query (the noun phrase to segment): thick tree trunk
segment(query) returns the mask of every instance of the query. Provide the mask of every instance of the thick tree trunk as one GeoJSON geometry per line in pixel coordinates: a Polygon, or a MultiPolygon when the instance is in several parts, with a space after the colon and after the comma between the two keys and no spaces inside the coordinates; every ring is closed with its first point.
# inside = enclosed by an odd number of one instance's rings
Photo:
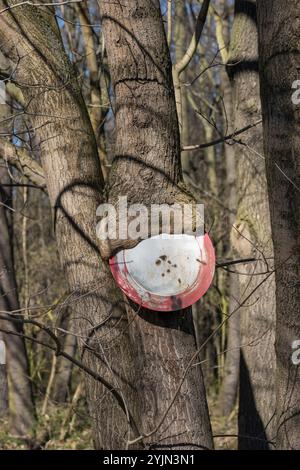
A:
{"type": "MultiPolygon", "coordinates": [[[[238,278],[240,289],[240,300],[242,300],[263,281],[263,283],[246,305],[241,308],[241,361],[239,407],[239,449],[263,449],[268,448],[267,442],[274,438],[275,393],[274,389],[275,371],[274,331],[275,309],[275,285],[274,274],[264,281],[267,264],[262,260],[254,264],[244,265],[237,270],[243,273],[238,278]]],[[[262,154],[262,127],[258,125],[241,136],[242,145],[236,145],[237,185],[237,218],[232,235],[234,247],[238,256],[242,258],[251,256],[268,259],[269,266],[272,267],[272,262],[269,258],[273,256],[265,170],[262,154]]],[[[228,70],[232,81],[234,105],[235,129],[239,129],[260,119],[261,113],[259,89],[257,39],[256,12],[256,1],[235,0],[235,14],[230,51],[228,70]]]]}
{"type": "MultiPolygon", "coordinates": [[[[150,203],[169,202],[174,198],[174,187],[181,183],[179,132],[173,86],[171,65],[158,0],[124,0],[121,4],[114,1],[101,2],[102,21],[112,82],[116,100],[115,116],[117,132],[115,157],[109,179],[110,197],[114,200],[115,195],[128,195],[130,202],[150,203]]],[[[177,390],[189,360],[196,351],[191,309],[169,313],[157,313],[141,309],[137,313],[132,309],[128,309],[131,336],[135,351],[135,367],[137,371],[137,391],[141,407],[142,433],[146,434],[153,431],[147,441],[152,447],[175,448],[212,448],[212,438],[204,386],[200,366],[194,366],[189,370],[181,388],[177,390]]]]}
{"type": "MultiPolygon", "coordinates": [[[[9,408],[12,424],[12,433],[22,436],[30,435],[34,430],[35,414],[26,348],[24,339],[21,337],[3,334],[3,339],[6,346],[6,368],[8,375],[9,408]]],[[[0,311],[3,313],[18,312],[20,308],[15,275],[13,255],[12,220],[12,190],[8,186],[11,182],[7,166],[4,160],[0,160],[0,311]]],[[[7,118],[9,110],[5,104],[0,104],[0,132],[4,134],[8,134],[10,127],[7,118]]],[[[22,326],[12,322],[0,320],[0,328],[22,334],[23,330],[22,326]]],[[[6,155],[1,155],[4,159],[6,155]]]]}
{"type": "Polygon", "coordinates": [[[276,389],[277,433],[277,449],[300,449],[300,368],[292,362],[293,342],[300,339],[300,162],[300,145],[299,136],[300,130],[299,105],[292,102],[292,86],[294,81],[299,80],[300,56],[300,25],[299,21],[300,5],[297,0],[286,2],[275,0],[258,0],[258,19],[260,66],[261,94],[263,115],[264,143],[274,248],[276,285],[276,356],[277,366],[276,389]]]}
{"type": "MultiPolygon", "coordinates": [[[[51,8],[22,5],[0,14],[0,36],[1,50],[18,64],[14,76],[22,89],[28,106],[26,110],[31,113],[32,127],[36,129],[35,134],[40,143],[40,153],[53,212],[54,224],[61,261],[69,284],[74,317],[74,331],[81,333],[79,343],[83,362],[109,382],[112,389],[118,392],[122,399],[126,414],[109,389],[105,388],[90,376],[86,376],[86,389],[94,433],[94,441],[97,448],[113,449],[124,448],[128,439],[135,435],[135,428],[128,416],[136,417],[137,401],[134,380],[134,367],[128,333],[128,326],[122,297],[116,289],[108,268],[101,261],[95,240],[96,210],[102,199],[102,177],[95,139],[86,108],[73,70],[68,61],[51,8]]],[[[0,1],[1,10],[17,1],[6,2],[0,1]]]]}

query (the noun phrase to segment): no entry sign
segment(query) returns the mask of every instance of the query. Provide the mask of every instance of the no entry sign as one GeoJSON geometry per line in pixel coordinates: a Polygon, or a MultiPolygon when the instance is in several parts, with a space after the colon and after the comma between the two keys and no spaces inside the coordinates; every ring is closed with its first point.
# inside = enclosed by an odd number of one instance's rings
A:
{"type": "Polygon", "coordinates": [[[109,261],[112,273],[118,285],[127,296],[139,305],[156,311],[173,311],[188,307],[193,304],[205,294],[212,281],[215,268],[215,257],[214,248],[207,233],[203,236],[181,235],[160,235],[144,240],[132,249],[121,251],[109,261]]]}

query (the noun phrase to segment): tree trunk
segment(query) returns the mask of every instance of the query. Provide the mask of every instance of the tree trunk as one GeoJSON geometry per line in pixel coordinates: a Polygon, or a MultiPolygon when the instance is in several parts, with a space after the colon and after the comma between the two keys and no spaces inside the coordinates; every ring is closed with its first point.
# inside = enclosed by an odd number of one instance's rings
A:
{"type": "MultiPolygon", "coordinates": [[[[82,362],[112,384],[108,389],[90,376],[86,376],[86,390],[92,422],[96,448],[114,449],[125,448],[127,440],[136,435],[137,402],[134,378],[134,367],[123,300],[115,286],[108,268],[101,260],[95,240],[96,210],[102,199],[103,182],[95,139],[86,108],[73,70],[64,51],[58,28],[55,21],[52,8],[22,5],[0,14],[0,40],[2,52],[17,64],[14,79],[21,87],[28,105],[26,109],[31,115],[32,126],[40,143],[40,153],[53,213],[54,226],[61,260],[70,288],[74,326],[74,330],[80,333],[79,342],[82,362]],[[111,391],[117,392],[123,401],[122,408],[111,391]]],[[[4,2],[0,1],[1,10],[18,2],[14,1],[4,2]]]]}
{"type": "MultiPolygon", "coordinates": [[[[274,330],[275,308],[275,285],[274,274],[267,279],[265,272],[273,266],[270,259],[273,255],[264,162],[262,155],[262,125],[257,125],[239,138],[243,145],[236,146],[237,218],[232,234],[233,243],[236,254],[242,258],[255,256],[261,260],[253,264],[243,265],[237,270],[245,274],[235,277],[239,283],[241,301],[262,282],[262,284],[247,303],[240,309],[241,321],[241,360],[239,406],[239,449],[266,449],[274,436],[275,393],[274,389],[275,371],[274,330]]],[[[256,9],[256,1],[235,0],[235,15],[230,49],[228,71],[231,77],[233,89],[235,129],[239,129],[260,119],[261,113],[259,90],[256,9]]]]}
{"type": "MultiPolygon", "coordinates": [[[[186,5],[184,1],[175,2],[175,21],[174,34],[175,56],[177,63],[184,56],[187,47],[186,42],[188,17],[187,16],[186,5]]],[[[187,92],[187,88],[180,83],[180,103],[176,103],[181,106],[181,117],[182,121],[180,127],[181,142],[187,146],[189,143],[189,122],[187,92]]],[[[184,179],[186,174],[190,176],[190,152],[181,152],[181,162],[183,177],[184,179]]],[[[183,83],[186,79],[186,74],[184,71],[181,76],[181,80],[183,83]]]]}
{"type": "MultiPolygon", "coordinates": [[[[226,354],[224,377],[220,393],[220,412],[222,416],[228,416],[234,408],[236,403],[238,392],[240,364],[240,312],[236,311],[228,321],[227,331],[226,354]]],[[[237,300],[239,296],[238,281],[237,283],[236,275],[230,273],[229,280],[229,313],[235,311],[238,306],[237,300]]]]}
{"type": "MultiPolygon", "coordinates": [[[[220,411],[223,416],[228,416],[234,408],[237,398],[239,380],[240,346],[240,312],[237,312],[229,318],[227,325],[226,355],[224,376],[222,386],[220,393],[220,411]]],[[[235,215],[237,198],[236,195],[236,186],[235,149],[233,145],[229,145],[225,143],[224,148],[226,163],[226,189],[228,213],[228,233],[230,233],[235,222],[235,215]]],[[[223,93],[223,99],[226,112],[224,127],[227,134],[233,133],[233,90],[226,70],[223,66],[220,72],[221,80],[221,89],[223,93]]],[[[222,40],[225,44],[226,48],[220,50],[222,61],[225,64],[228,59],[228,53],[227,48],[229,44],[230,36],[230,29],[228,8],[230,8],[225,0],[219,0],[218,5],[222,19],[220,29],[221,27],[222,40]]],[[[228,275],[228,295],[229,299],[228,306],[229,313],[234,311],[238,305],[237,301],[239,297],[239,286],[236,274],[230,272],[228,275]]],[[[231,247],[228,252],[229,257],[233,255],[231,247]]],[[[221,46],[220,40],[217,45],[221,46]]]]}
{"type": "Polygon", "coordinates": [[[294,81],[299,80],[300,56],[300,45],[299,41],[300,29],[299,17],[300,13],[300,3],[294,0],[285,3],[278,0],[258,0],[258,24],[259,40],[261,93],[263,116],[264,144],[275,260],[276,292],[276,350],[277,372],[276,379],[277,449],[291,450],[300,448],[300,368],[292,362],[293,342],[300,339],[300,193],[300,147],[299,134],[300,130],[299,105],[292,102],[292,86],[294,81]]]}
{"type": "MultiPolygon", "coordinates": [[[[73,363],[61,357],[58,365],[55,377],[53,391],[53,400],[56,402],[63,403],[67,401],[70,395],[70,390],[73,367],[73,363]]],[[[65,334],[63,348],[65,353],[74,358],[76,351],[76,336],[73,332],[73,325],[70,309],[66,309],[61,322],[61,327],[69,332],[65,334]]]]}
{"type": "MultiPolygon", "coordinates": [[[[114,160],[108,184],[112,201],[116,195],[127,195],[129,200],[147,204],[170,201],[174,195],[174,185],[181,185],[180,150],[179,135],[170,59],[158,0],[124,1],[120,4],[113,1],[101,2],[101,12],[111,77],[116,100],[115,114],[117,133],[114,160]]],[[[189,371],[179,391],[178,386],[190,359],[196,351],[191,309],[169,313],[159,313],[141,309],[136,313],[133,308],[128,308],[131,339],[135,349],[135,366],[137,373],[137,392],[141,407],[142,434],[151,434],[147,440],[148,445],[155,447],[183,449],[211,448],[213,444],[202,375],[200,366],[193,366],[189,371]],[[172,399],[177,396],[172,406],[172,399]]]]}

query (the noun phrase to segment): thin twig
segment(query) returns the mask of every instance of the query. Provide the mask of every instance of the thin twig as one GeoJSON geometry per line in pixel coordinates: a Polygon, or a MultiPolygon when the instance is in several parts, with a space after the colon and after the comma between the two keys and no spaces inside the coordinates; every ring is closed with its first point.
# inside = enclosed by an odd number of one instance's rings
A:
{"type": "Polygon", "coordinates": [[[230,140],[239,135],[258,125],[262,123],[262,119],[259,119],[259,120],[240,129],[228,135],[207,143],[187,146],[184,146],[180,149],[183,151],[190,151],[199,149],[203,149],[212,146],[214,146],[223,142],[230,140]]]}

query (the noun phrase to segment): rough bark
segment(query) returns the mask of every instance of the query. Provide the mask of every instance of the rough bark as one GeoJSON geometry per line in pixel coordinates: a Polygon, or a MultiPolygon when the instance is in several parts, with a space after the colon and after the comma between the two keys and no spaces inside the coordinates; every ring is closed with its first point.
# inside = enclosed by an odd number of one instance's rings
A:
{"type": "MultiPolygon", "coordinates": [[[[129,195],[129,202],[152,203],[173,203],[181,189],[180,145],[170,59],[158,0],[125,1],[120,4],[113,1],[101,2],[102,21],[111,77],[116,100],[115,113],[117,133],[114,158],[108,184],[109,196],[112,201],[116,195],[129,195]]],[[[169,313],[152,312],[141,309],[137,312],[128,308],[131,338],[135,349],[135,367],[137,371],[137,392],[141,407],[142,433],[153,432],[146,442],[153,447],[174,448],[212,448],[211,431],[201,370],[199,366],[194,366],[190,369],[174,403],[161,424],[161,419],[171,403],[189,360],[195,351],[195,345],[191,309],[169,313]]]]}
{"type": "MultiPolygon", "coordinates": [[[[118,196],[127,196],[128,205],[141,202],[149,208],[153,204],[195,204],[194,198],[188,193],[182,180],[181,167],[178,158],[180,147],[176,109],[172,80],[172,69],[159,9],[156,1],[124,2],[124,13],[121,7],[110,1],[101,3],[103,29],[108,53],[108,62],[116,100],[115,115],[117,134],[115,146],[115,154],[110,173],[107,187],[108,201],[118,208],[118,196]]],[[[131,239],[120,240],[117,236],[116,240],[102,241],[100,245],[102,257],[107,258],[122,248],[131,248],[140,241],[131,239]]]]}
{"type": "MultiPolygon", "coordinates": [[[[21,87],[28,105],[26,110],[31,114],[32,127],[36,129],[35,136],[40,142],[40,154],[53,213],[53,218],[60,257],[70,287],[73,310],[74,331],[80,333],[81,357],[85,364],[105,378],[113,389],[117,389],[133,418],[136,414],[137,404],[134,382],[134,370],[122,297],[116,289],[108,268],[101,261],[95,239],[96,209],[102,199],[103,182],[95,138],[73,68],[69,65],[51,7],[36,7],[24,4],[0,14],[0,40],[2,52],[18,64],[13,78],[21,87]]],[[[124,448],[128,439],[134,436],[133,426],[110,391],[87,375],[86,389],[94,433],[94,441],[97,448],[113,449],[124,448]]],[[[1,10],[18,2],[0,2],[1,10]]]]}
{"type": "MultiPolygon", "coordinates": [[[[275,282],[273,274],[261,286],[249,302],[241,308],[241,355],[239,409],[239,449],[264,449],[269,447],[266,441],[271,441],[274,437],[275,392],[274,388],[275,374],[274,328],[275,312],[275,282]]],[[[236,277],[240,287],[240,301],[264,280],[266,276],[267,264],[262,258],[273,258],[273,252],[270,227],[268,201],[264,162],[262,155],[262,126],[256,126],[241,136],[242,145],[236,146],[237,194],[237,217],[232,236],[234,248],[240,258],[252,256],[263,260],[237,269],[245,274],[236,277]]],[[[259,91],[256,10],[256,1],[237,0],[235,4],[235,16],[230,49],[228,70],[232,81],[235,119],[234,127],[237,129],[256,121],[261,117],[261,109],[259,91]]],[[[272,260],[268,259],[269,268],[272,268],[272,260]]]]}
{"type": "Polygon", "coordinates": [[[285,3],[278,0],[258,0],[259,63],[261,86],[265,154],[275,259],[276,293],[276,361],[277,365],[276,386],[277,434],[277,449],[300,449],[300,367],[293,364],[291,357],[293,352],[292,343],[300,338],[300,317],[299,313],[300,297],[300,150],[299,134],[300,130],[299,105],[292,102],[292,85],[295,80],[299,80],[300,55],[299,30],[300,3],[294,0],[285,3]]]}

